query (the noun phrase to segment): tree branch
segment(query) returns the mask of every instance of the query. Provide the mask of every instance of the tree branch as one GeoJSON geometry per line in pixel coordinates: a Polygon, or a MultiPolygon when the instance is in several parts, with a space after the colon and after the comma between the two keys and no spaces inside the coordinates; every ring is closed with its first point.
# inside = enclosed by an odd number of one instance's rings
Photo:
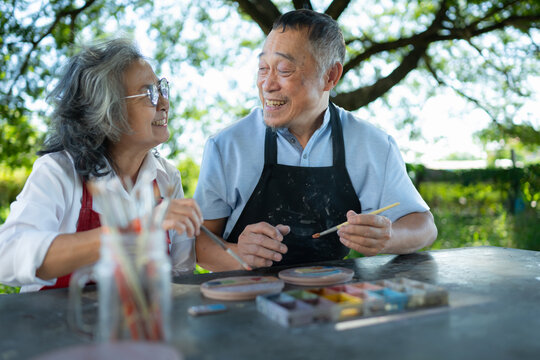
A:
{"type": "Polygon", "coordinates": [[[281,13],[271,0],[233,0],[238,4],[240,9],[252,18],[259,26],[263,32],[267,35],[271,31],[273,23],[277,17],[281,16],[281,13]]]}
{"type": "Polygon", "coordinates": [[[313,8],[310,0],[294,0],[292,1],[295,9],[297,10],[302,9],[306,9],[313,10],[313,8]]]}
{"type": "Polygon", "coordinates": [[[415,48],[407,55],[403,59],[400,65],[386,77],[379,79],[372,85],[360,88],[351,92],[345,93],[341,93],[334,97],[333,100],[336,104],[348,110],[353,110],[368,104],[381,96],[407,76],[407,74],[418,66],[419,59],[425,54],[427,47],[425,46],[420,46],[415,48]]]}
{"type": "Polygon", "coordinates": [[[326,14],[330,16],[335,20],[337,20],[350,3],[350,0],[334,0],[328,7],[325,12],[326,14]]]}
{"type": "Polygon", "coordinates": [[[481,109],[491,118],[494,123],[498,123],[495,115],[492,114],[489,109],[484,106],[479,100],[472,97],[466,94],[462,91],[447,83],[439,77],[435,69],[431,65],[431,61],[429,56],[426,53],[423,58],[425,63],[428,70],[437,82],[439,85],[447,87],[451,89],[458,94],[474,104],[481,109]]]}
{"type": "MultiPolygon", "coordinates": [[[[422,44],[427,45],[434,42],[440,41],[462,39],[468,40],[472,37],[478,36],[492,31],[502,29],[508,26],[518,26],[524,24],[533,24],[540,21],[540,15],[515,16],[511,16],[496,23],[485,27],[479,28],[480,22],[476,21],[462,28],[446,29],[449,33],[448,35],[441,35],[437,32],[442,28],[441,25],[445,15],[439,9],[439,13],[428,29],[421,33],[409,37],[382,43],[374,43],[363,52],[350,60],[344,66],[343,76],[350,70],[356,67],[362,62],[374,55],[382,52],[394,50],[411,45],[416,46],[422,44]]],[[[352,41],[348,39],[348,44],[352,41]]]]}
{"type": "Polygon", "coordinates": [[[418,47],[426,46],[431,42],[430,38],[439,30],[443,21],[446,17],[446,12],[447,8],[444,0],[442,0],[439,8],[433,21],[427,29],[423,32],[409,37],[383,43],[374,43],[362,53],[351,59],[344,65],[343,76],[349,71],[359,65],[363,61],[380,52],[393,50],[411,45],[418,47]]]}
{"type": "Polygon", "coordinates": [[[514,0],[504,4],[500,7],[493,6],[484,16],[478,19],[470,24],[471,26],[476,27],[480,22],[484,21],[493,16],[498,12],[499,12],[515,4],[520,2],[520,0],[514,0]]]}

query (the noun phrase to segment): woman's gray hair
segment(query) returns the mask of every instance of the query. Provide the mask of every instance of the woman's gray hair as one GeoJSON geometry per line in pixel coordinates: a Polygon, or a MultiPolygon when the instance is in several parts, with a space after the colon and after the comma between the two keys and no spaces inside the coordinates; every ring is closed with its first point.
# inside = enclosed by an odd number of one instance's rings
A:
{"type": "Polygon", "coordinates": [[[305,9],[289,11],[276,19],[271,29],[284,31],[288,28],[295,30],[308,29],[308,36],[314,58],[317,61],[319,73],[322,74],[337,62],[344,64],[346,49],[343,36],[337,22],[328,15],[305,9]]]}
{"type": "Polygon", "coordinates": [[[130,131],[125,103],[124,73],[133,62],[143,57],[133,41],[123,38],[102,41],[90,46],[83,47],[81,51],[70,59],[58,83],[49,96],[54,102],[55,106],[48,135],[42,150],[38,151],[38,155],[65,150],[73,157],[77,173],[86,180],[91,176],[104,176],[110,172],[107,162],[114,166],[107,149],[108,143],[118,141],[121,135],[130,131]]]}

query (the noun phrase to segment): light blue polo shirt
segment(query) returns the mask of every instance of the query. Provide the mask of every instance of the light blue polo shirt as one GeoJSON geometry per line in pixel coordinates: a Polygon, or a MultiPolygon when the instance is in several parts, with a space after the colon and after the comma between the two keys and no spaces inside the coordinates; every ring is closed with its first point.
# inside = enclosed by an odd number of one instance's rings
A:
{"type": "MultiPolygon", "coordinates": [[[[266,126],[263,119],[262,108],[255,108],[248,116],[232,124],[208,139],[205,147],[197,186],[194,197],[200,206],[205,220],[228,218],[223,238],[228,237],[257,184],[264,166],[264,147],[266,126]]],[[[350,112],[336,106],[341,120],[344,138],[346,166],[353,186],[361,204],[363,214],[399,201],[400,205],[384,212],[383,215],[394,221],[409,213],[427,211],[429,208],[412,183],[406,172],[405,166],[397,145],[392,137],[374,126],[353,116],[350,112]]],[[[332,166],[332,150],[330,116],[327,108],[321,127],[312,135],[304,150],[288,129],[279,129],[277,138],[278,164],[306,167],[332,166]]],[[[345,213],[342,220],[346,221],[345,213]]]]}

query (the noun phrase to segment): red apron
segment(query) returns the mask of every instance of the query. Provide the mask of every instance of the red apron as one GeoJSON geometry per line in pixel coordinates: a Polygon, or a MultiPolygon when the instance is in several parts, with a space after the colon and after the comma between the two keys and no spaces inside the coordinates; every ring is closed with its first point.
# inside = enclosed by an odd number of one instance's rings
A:
{"type": "MultiPolygon", "coordinates": [[[[76,232],[80,232],[94,229],[101,226],[99,214],[92,209],[92,197],[87,189],[85,181],[83,183],[83,192],[80,213],[79,211],[79,215],[76,232]]],[[[51,286],[45,286],[39,290],[45,290],[59,288],[64,288],[68,287],[70,282],[71,274],[69,274],[58,278],[55,284],[51,286]]]]}
{"type": "MultiPolygon", "coordinates": [[[[76,232],[92,230],[101,226],[99,215],[97,212],[93,211],[92,205],[93,201],[91,195],[87,189],[85,182],[83,180],[83,192],[76,232]]],[[[69,287],[69,285],[71,274],[69,274],[58,278],[55,284],[51,286],[43,286],[40,290],[44,290],[69,287]]],[[[167,243],[171,244],[168,231],[166,233],[167,243]]],[[[157,182],[154,178],[154,188],[157,189],[157,182]]],[[[162,201],[163,197],[159,197],[158,204],[162,201]]],[[[168,254],[170,254],[169,246],[167,247],[168,254]]]]}

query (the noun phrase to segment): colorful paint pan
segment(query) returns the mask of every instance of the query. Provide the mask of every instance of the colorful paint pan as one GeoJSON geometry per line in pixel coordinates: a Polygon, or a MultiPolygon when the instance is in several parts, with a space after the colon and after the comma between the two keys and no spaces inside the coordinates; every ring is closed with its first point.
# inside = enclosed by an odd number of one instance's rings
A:
{"type": "Polygon", "coordinates": [[[226,300],[248,300],[256,298],[258,295],[265,294],[279,293],[284,288],[284,282],[276,277],[268,276],[241,276],[239,277],[231,277],[216,279],[203,283],[200,288],[203,295],[211,299],[226,300]]]}
{"type": "Polygon", "coordinates": [[[314,321],[315,313],[311,305],[298,300],[291,296],[285,293],[278,294],[266,295],[265,297],[257,296],[256,304],[258,311],[262,313],[268,317],[284,326],[296,326],[305,325],[314,321]]]}
{"type": "Polygon", "coordinates": [[[380,316],[399,311],[417,311],[429,306],[436,306],[447,305],[448,294],[446,290],[437,286],[405,278],[395,278],[393,279],[385,279],[372,282],[363,282],[312,288],[308,289],[296,289],[278,294],[262,295],[257,297],[257,309],[271,319],[285,326],[298,326],[316,322],[340,321],[360,317],[380,316]]]}
{"type": "Polygon", "coordinates": [[[280,271],[278,275],[280,279],[290,284],[310,286],[323,286],[341,283],[349,281],[353,278],[354,274],[353,270],[341,267],[327,266],[309,266],[305,267],[293,268],[280,271]]]}

